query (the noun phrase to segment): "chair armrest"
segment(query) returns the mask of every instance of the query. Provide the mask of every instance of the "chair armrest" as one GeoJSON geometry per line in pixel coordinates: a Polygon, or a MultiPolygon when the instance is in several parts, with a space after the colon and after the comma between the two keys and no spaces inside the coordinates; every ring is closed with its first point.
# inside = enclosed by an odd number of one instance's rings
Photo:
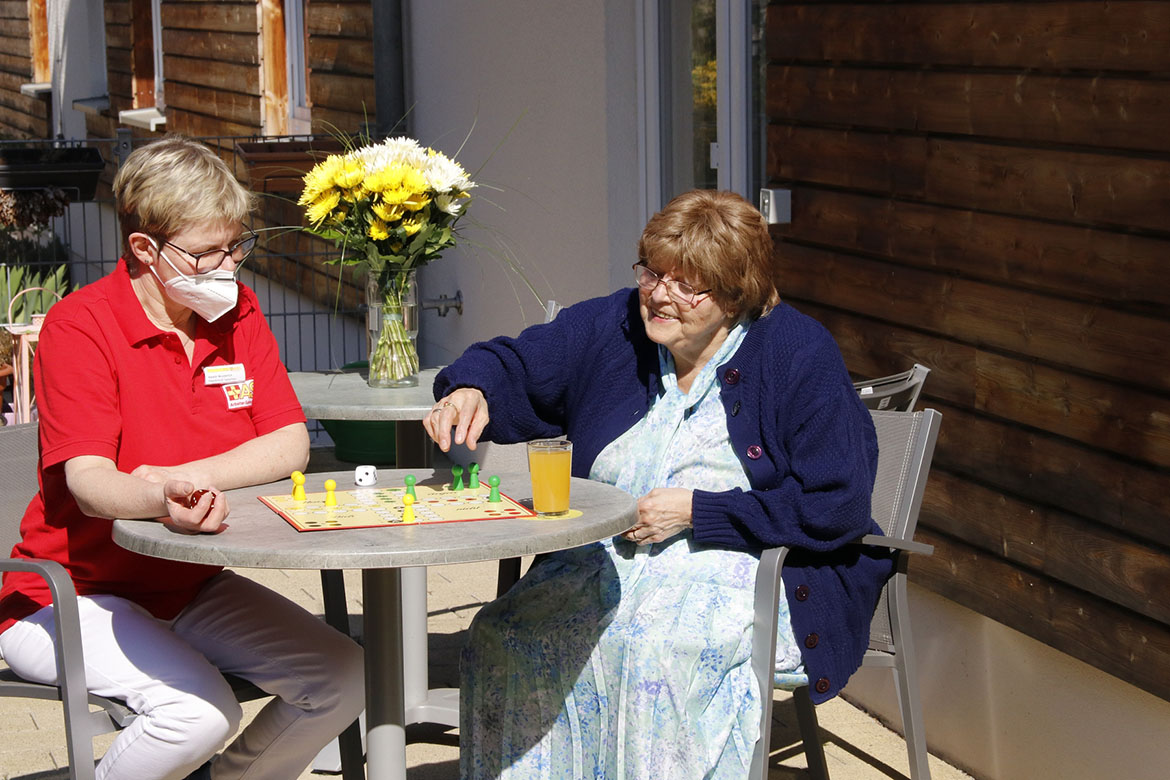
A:
{"type": "Polygon", "coordinates": [[[876,534],[868,534],[852,543],[881,547],[932,556],[934,549],[933,545],[876,534]]]}
{"type": "MultiPolygon", "coordinates": [[[[30,572],[40,575],[48,584],[54,609],[54,643],[56,667],[62,702],[74,712],[81,713],[88,712],[88,693],[86,683],[83,650],[76,590],[66,569],[55,561],[35,559],[10,559],[0,560],[0,571],[30,572]]],[[[71,754],[70,761],[76,760],[71,754]]]]}

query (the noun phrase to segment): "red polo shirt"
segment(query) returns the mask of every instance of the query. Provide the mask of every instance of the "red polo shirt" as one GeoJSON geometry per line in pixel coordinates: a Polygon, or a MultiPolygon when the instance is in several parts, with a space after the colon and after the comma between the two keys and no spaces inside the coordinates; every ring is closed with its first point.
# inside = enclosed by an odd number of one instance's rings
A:
{"type": "MultiPolygon", "coordinates": [[[[177,336],[161,331],[150,322],[133,290],[124,260],[111,274],[62,299],[51,308],[41,331],[33,369],[40,425],[39,491],[21,521],[22,540],[13,548],[12,557],[56,560],[68,570],[80,595],[113,594],[133,600],[161,619],[173,618],[221,567],[172,562],[128,552],[111,541],[112,520],[84,516],[65,484],[64,463],[75,456],[96,455],[112,459],[120,471],[128,473],[141,464],[175,465],[219,454],[260,435],[305,420],[278,353],[277,344],[252,291],[240,284],[238,307],[212,324],[199,319],[192,359],[189,363],[177,336]],[[225,366],[209,375],[204,368],[225,366]]],[[[51,602],[45,581],[37,575],[8,572],[0,590],[0,631],[51,602]]]]}

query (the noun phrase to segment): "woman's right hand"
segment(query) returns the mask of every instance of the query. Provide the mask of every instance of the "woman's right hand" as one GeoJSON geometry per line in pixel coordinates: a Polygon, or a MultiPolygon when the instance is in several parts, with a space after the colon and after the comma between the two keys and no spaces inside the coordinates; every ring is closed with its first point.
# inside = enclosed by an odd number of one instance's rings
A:
{"type": "Polygon", "coordinates": [[[192,482],[180,479],[168,479],[163,483],[163,491],[168,515],[158,519],[165,525],[175,531],[186,534],[215,533],[219,531],[228,512],[227,500],[223,493],[213,488],[197,490],[192,482]]]}
{"type": "Polygon", "coordinates": [[[438,401],[424,419],[423,424],[428,434],[439,446],[443,452],[449,451],[452,441],[452,428],[454,427],[454,443],[467,445],[468,449],[474,450],[481,434],[489,421],[488,406],[483,393],[477,388],[464,387],[456,390],[438,401]]]}

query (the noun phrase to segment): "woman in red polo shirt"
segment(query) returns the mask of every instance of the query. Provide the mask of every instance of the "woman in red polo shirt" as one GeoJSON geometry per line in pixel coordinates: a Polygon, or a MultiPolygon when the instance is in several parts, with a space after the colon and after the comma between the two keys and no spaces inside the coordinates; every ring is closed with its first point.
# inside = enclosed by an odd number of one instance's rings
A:
{"type": "MultiPolygon", "coordinates": [[[[128,552],[111,542],[112,518],[156,518],[181,533],[215,532],[230,511],[221,490],[278,479],[307,465],[308,439],[303,416],[254,293],[234,278],[257,239],[243,224],[253,201],[221,159],[201,144],[177,136],[146,145],[130,155],[113,181],[125,252],[112,274],[67,296],[51,309],[41,332],[34,368],[40,424],[40,490],[26,511],[12,556],[54,559],[70,570],[79,598],[88,687],[95,694],[124,699],[140,716],[116,738],[97,768],[97,779],[260,778],[282,780],[298,776],[320,748],[357,717],[363,705],[363,654],[355,643],[284,597],[219,567],[165,561],[128,552]],[[235,734],[243,714],[221,672],[237,674],[276,696],[213,763],[208,760],[235,734]]],[[[45,582],[35,575],[7,573],[0,591],[0,654],[17,673],[28,679],[54,683],[53,614],[45,582]]]]}

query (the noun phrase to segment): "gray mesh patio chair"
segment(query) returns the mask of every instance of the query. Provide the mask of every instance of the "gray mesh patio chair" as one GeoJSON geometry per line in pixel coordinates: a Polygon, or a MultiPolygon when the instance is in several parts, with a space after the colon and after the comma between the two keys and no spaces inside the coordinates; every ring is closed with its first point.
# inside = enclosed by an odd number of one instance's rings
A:
{"type": "Polygon", "coordinates": [[[928,367],[916,363],[911,369],[897,374],[856,382],[854,386],[865,405],[872,410],[905,411],[913,411],[922,390],[923,384],[930,371],[928,367]]]}
{"type": "MultiPolygon", "coordinates": [[[[929,409],[918,412],[871,411],[877,434],[879,449],[878,469],[872,495],[872,515],[886,536],[866,535],[856,543],[890,548],[896,552],[896,570],[884,589],[871,625],[870,640],[862,665],[890,668],[894,672],[912,780],[929,780],[926,743],[918,694],[907,597],[907,560],[910,553],[932,554],[934,547],[912,541],[941,421],[941,413],[929,409]]],[[[784,598],[780,574],[788,548],[767,549],[761,555],[756,584],[752,664],[759,683],[762,703],[761,726],[749,778],[763,780],[767,777],[774,687],[792,691],[810,776],[827,780],[828,774],[814,706],[809,696],[807,676],[775,673],[775,653],[779,598],[784,598]]]]}
{"type": "MultiPolygon", "coordinates": [[[[31,423],[0,428],[0,571],[34,572],[45,578],[49,585],[56,614],[54,641],[59,685],[48,685],[25,681],[6,667],[0,670],[0,696],[62,701],[71,780],[94,780],[95,770],[92,737],[124,728],[137,716],[122,701],[87,695],[76,592],[69,574],[58,562],[46,560],[14,560],[7,557],[19,537],[19,525],[27,505],[37,491],[38,424],[31,423]],[[90,711],[90,704],[99,706],[100,710],[90,711]]],[[[227,675],[239,701],[248,701],[269,695],[246,681],[227,675]]]]}

